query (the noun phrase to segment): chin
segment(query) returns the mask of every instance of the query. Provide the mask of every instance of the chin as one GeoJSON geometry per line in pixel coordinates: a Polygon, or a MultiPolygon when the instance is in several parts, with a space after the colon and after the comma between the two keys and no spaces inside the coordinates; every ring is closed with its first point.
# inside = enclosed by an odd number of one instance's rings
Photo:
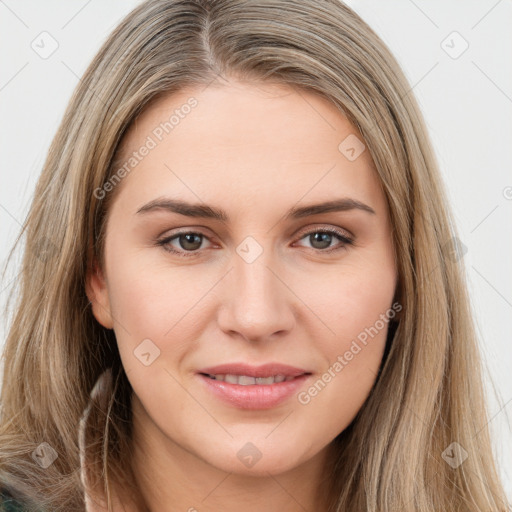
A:
{"type": "Polygon", "coordinates": [[[214,466],[223,471],[239,475],[264,477],[270,474],[275,475],[281,474],[289,471],[299,466],[309,458],[308,454],[302,453],[299,446],[285,446],[282,442],[280,448],[268,440],[262,439],[253,442],[234,440],[233,445],[223,447],[216,453],[211,452],[202,457],[207,463],[214,466]]]}

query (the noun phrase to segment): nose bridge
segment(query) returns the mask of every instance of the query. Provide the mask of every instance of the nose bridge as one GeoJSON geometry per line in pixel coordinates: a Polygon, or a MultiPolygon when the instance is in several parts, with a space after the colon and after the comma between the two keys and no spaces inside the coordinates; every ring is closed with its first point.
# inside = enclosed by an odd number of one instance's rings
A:
{"type": "Polygon", "coordinates": [[[279,266],[273,259],[271,249],[258,248],[253,241],[249,240],[241,243],[233,257],[233,268],[228,284],[230,298],[226,300],[220,320],[221,326],[225,331],[236,331],[246,338],[254,340],[269,336],[277,332],[290,329],[293,321],[293,312],[289,303],[290,295],[286,287],[277,276],[279,266]]]}

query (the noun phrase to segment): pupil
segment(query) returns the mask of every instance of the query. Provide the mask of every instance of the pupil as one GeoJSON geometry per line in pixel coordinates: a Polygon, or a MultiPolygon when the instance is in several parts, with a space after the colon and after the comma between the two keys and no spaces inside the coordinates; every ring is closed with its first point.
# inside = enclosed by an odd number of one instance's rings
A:
{"type": "Polygon", "coordinates": [[[183,249],[193,250],[199,248],[201,244],[201,235],[193,234],[186,234],[184,235],[180,235],[180,244],[183,249]],[[199,239],[194,242],[193,240],[194,238],[199,239]],[[186,245],[188,244],[192,244],[192,247],[186,245]],[[195,243],[198,246],[194,246],[195,243]]]}
{"type": "Polygon", "coordinates": [[[327,248],[330,246],[331,238],[332,235],[329,233],[315,233],[310,236],[310,238],[313,237],[311,240],[313,247],[318,248],[327,248]],[[313,245],[313,240],[316,242],[320,242],[321,247],[315,247],[314,243],[313,245]]]}

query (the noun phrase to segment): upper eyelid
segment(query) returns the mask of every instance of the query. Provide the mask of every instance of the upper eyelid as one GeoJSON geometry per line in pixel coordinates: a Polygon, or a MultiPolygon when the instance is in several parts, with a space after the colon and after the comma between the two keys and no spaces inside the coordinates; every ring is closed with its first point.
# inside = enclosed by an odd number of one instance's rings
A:
{"type": "Polygon", "coordinates": [[[330,232],[335,231],[341,231],[346,237],[351,239],[355,238],[353,234],[345,228],[337,226],[331,226],[322,225],[318,226],[311,226],[302,228],[297,232],[295,236],[303,235],[305,236],[311,233],[319,231],[326,231],[330,232]]]}

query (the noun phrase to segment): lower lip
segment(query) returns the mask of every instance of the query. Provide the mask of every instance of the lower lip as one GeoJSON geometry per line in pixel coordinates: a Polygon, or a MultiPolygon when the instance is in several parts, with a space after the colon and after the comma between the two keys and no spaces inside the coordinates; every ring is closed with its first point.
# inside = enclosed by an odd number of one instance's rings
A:
{"type": "Polygon", "coordinates": [[[298,390],[311,375],[302,375],[290,381],[285,381],[268,385],[240,385],[212,379],[203,375],[199,374],[198,375],[212,393],[224,401],[233,406],[244,409],[269,409],[277,406],[284,402],[298,390]]]}

